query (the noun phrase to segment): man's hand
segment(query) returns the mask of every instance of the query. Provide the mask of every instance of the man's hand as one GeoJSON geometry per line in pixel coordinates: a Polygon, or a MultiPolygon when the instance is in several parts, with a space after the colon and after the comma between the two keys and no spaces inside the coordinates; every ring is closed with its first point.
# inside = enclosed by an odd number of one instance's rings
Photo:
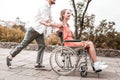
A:
{"type": "Polygon", "coordinates": [[[42,21],[39,23],[42,24],[46,26],[50,26],[51,25],[50,21],[44,21],[46,22],[42,21]]]}

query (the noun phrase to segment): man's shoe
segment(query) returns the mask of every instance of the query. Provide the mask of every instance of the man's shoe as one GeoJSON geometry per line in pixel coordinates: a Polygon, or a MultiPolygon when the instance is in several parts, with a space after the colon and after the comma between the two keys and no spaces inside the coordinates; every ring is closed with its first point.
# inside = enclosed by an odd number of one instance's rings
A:
{"type": "Polygon", "coordinates": [[[7,55],[6,60],[7,66],[10,67],[11,65],[12,58],[11,60],[7,55]]]}
{"type": "Polygon", "coordinates": [[[103,64],[105,65],[98,63],[100,62],[95,62],[93,65],[93,66],[96,72],[97,71],[102,70],[108,67],[108,65],[103,64]]]}
{"type": "Polygon", "coordinates": [[[34,66],[36,70],[37,69],[42,69],[46,67],[44,66],[39,64],[34,66]]]}

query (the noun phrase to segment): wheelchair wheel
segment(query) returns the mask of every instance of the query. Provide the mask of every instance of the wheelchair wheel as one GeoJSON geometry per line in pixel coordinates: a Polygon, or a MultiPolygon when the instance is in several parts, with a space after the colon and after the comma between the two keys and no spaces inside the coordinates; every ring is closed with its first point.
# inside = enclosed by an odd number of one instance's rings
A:
{"type": "Polygon", "coordinates": [[[72,48],[63,46],[59,46],[59,47],[54,49],[52,52],[51,56],[50,57],[50,66],[52,67],[53,71],[60,75],[67,75],[73,72],[76,68],[78,62],[78,58],[77,54],[72,48]]]}
{"type": "Polygon", "coordinates": [[[86,77],[87,75],[87,69],[88,69],[87,65],[82,65],[81,68],[80,74],[82,77],[86,77]]]}
{"type": "Polygon", "coordinates": [[[87,77],[87,71],[81,71],[80,74],[82,77],[87,77]]]}
{"type": "Polygon", "coordinates": [[[81,66],[81,71],[87,71],[87,69],[88,69],[86,65],[82,65],[84,66],[81,66]]]}

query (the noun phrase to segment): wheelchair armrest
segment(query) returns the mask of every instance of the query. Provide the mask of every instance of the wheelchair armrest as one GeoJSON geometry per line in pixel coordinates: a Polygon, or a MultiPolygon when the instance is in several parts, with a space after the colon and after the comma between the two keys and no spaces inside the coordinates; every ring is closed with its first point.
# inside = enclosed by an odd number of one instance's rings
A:
{"type": "Polygon", "coordinates": [[[64,40],[64,42],[81,42],[81,40],[64,40]]]}

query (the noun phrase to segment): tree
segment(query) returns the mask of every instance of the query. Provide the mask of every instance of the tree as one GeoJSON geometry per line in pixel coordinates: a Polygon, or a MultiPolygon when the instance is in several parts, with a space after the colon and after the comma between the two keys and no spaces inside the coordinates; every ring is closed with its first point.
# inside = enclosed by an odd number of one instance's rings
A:
{"type": "Polygon", "coordinates": [[[78,39],[81,37],[82,33],[86,26],[84,25],[85,21],[86,12],[88,8],[89,4],[91,1],[92,0],[88,0],[83,2],[77,2],[76,4],[75,0],[71,0],[73,8],[74,11],[72,15],[73,15],[74,19],[75,29],[74,33],[75,31],[75,38],[78,39]],[[86,2],[86,6],[85,4],[86,2]]]}
{"type": "Polygon", "coordinates": [[[98,27],[97,26],[93,33],[94,37],[92,37],[92,41],[98,46],[96,47],[103,47],[110,48],[114,48],[114,45],[117,43],[114,43],[116,38],[117,31],[115,31],[114,24],[115,26],[115,22],[111,21],[107,22],[107,20],[105,19],[101,21],[98,27]]]}

